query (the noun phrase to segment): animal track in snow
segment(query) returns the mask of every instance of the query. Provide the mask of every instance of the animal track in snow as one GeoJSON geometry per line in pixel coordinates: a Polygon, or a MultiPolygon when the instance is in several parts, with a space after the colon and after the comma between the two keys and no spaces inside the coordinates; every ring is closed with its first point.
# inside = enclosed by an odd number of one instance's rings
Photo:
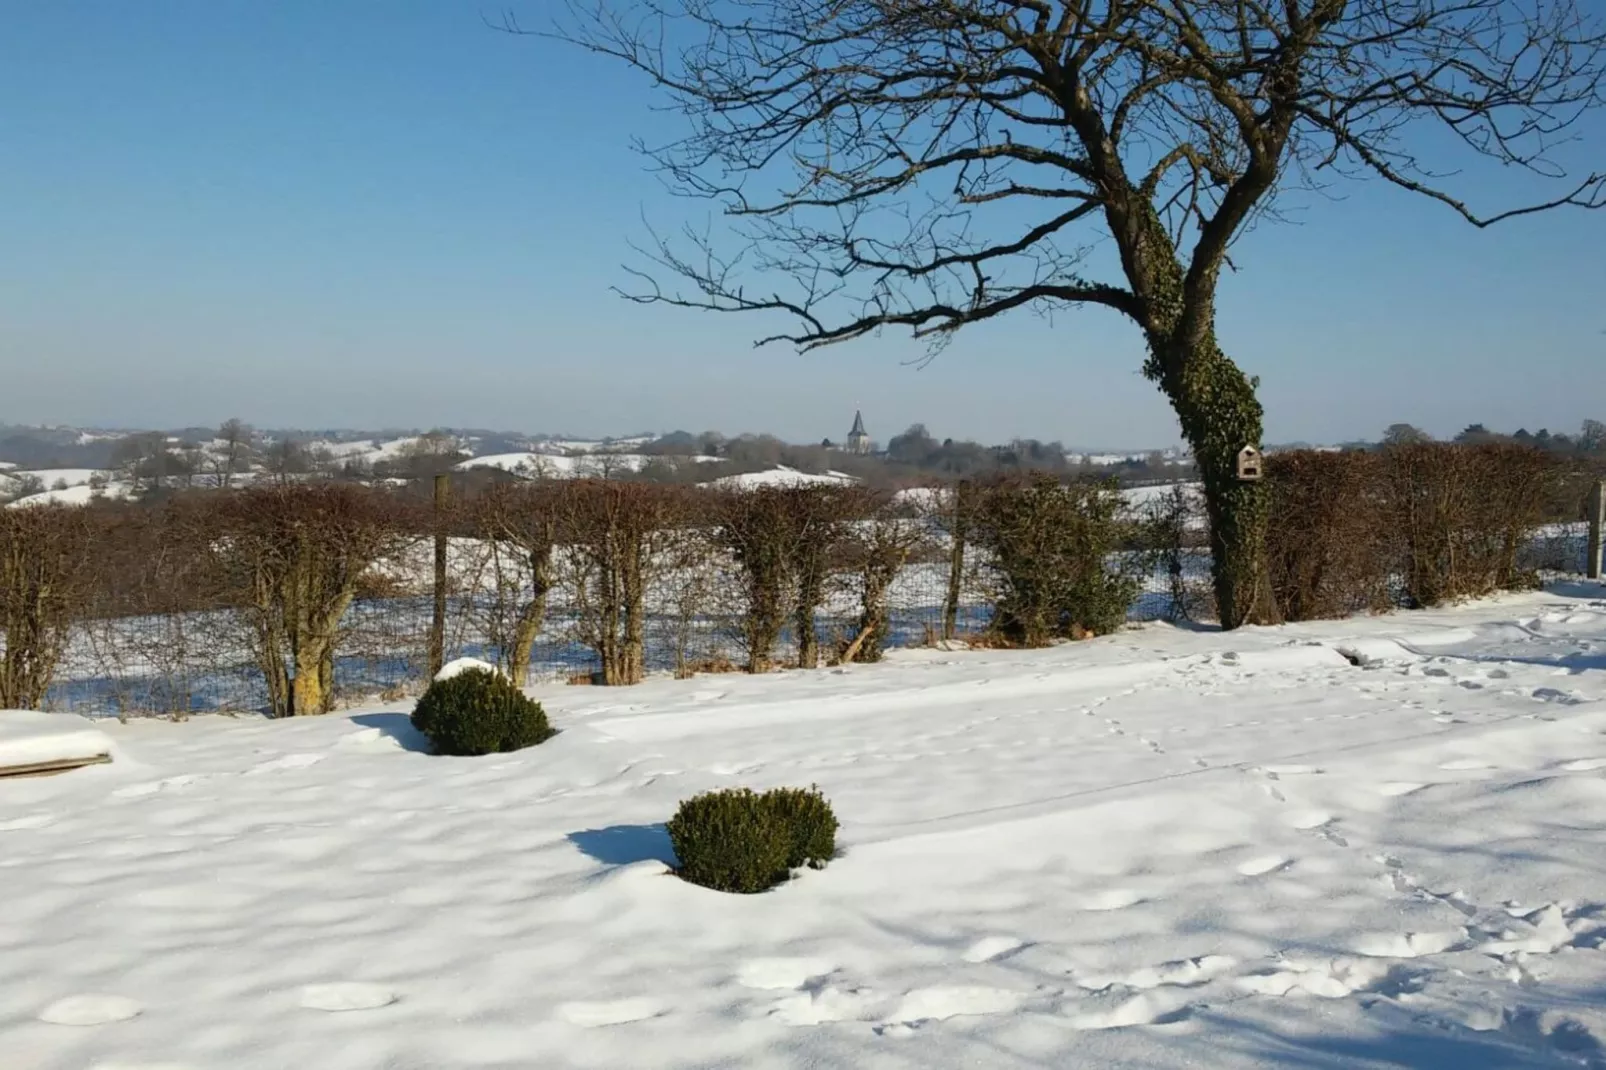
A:
{"type": "Polygon", "coordinates": [[[40,812],[0,822],[0,832],[23,831],[44,828],[54,823],[55,815],[48,813],[40,812]]]}
{"type": "Polygon", "coordinates": [[[1237,866],[1236,870],[1240,875],[1250,877],[1258,877],[1285,869],[1292,864],[1292,860],[1280,855],[1264,855],[1249,859],[1237,866]]]}
{"type": "Polygon", "coordinates": [[[936,986],[911,991],[904,996],[883,1027],[910,1026],[929,1021],[941,1021],[956,1017],[1006,1013],[1018,1009],[1025,999],[1024,994],[1004,989],[976,986],[936,986]]]}
{"type": "Polygon", "coordinates": [[[809,1026],[830,1022],[863,1020],[869,1017],[878,998],[871,990],[855,987],[828,986],[797,993],[779,1000],[769,1012],[770,1016],[790,1025],[809,1026]]]}
{"type": "Polygon", "coordinates": [[[1466,936],[1465,930],[1416,933],[1378,933],[1365,935],[1355,942],[1354,949],[1358,954],[1375,958],[1414,958],[1442,953],[1463,943],[1466,936]]]}
{"type": "Polygon", "coordinates": [[[646,998],[634,998],[611,1001],[595,1002],[572,1002],[561,1004],[557,1009],[559,1016],[570,1024],[586,1028],[598,1028],[631,1023],[660,1016],[666,1012],[658,1002],[646,998]]]}
{"type": "Polygon", "coordinates": [[[276,771],[308,768],[324,760],[324,754],[306,752],[286,755],[263,762],[245,771],[245,775],[254,775],[276,771]]]}
{"type": "Polygon", "coordinates": [[[970,963],[980,963],[995,960],[1028,946],[1028,942],[1013,936],[997,935],[982,938],[971,945],[962,955],[963,960],[970,963]]]}
{"type": "Polygon", "coordinates": [[[56,1000],[37,1014],[38,1021],[56,1025],[87,1027],[129,1020],[139,1015],[143,1009],[140,1003],[122,996],[95,994],[84,994],[56,1000]]]}
{"type": "Polygon", "coordinates": [[[1297,993],[1331,999],[1341,998],[1370,987],[1388,975],[1388,967],[1379,962],[1334,959],[1330,961],[1313,964],[1286,962],[1280,967],[1240,977],[1234,983],[1242,990],[1256,994],[1282,997],[1297,993]]]}
{"type": "Polygon", "coordinates": [[[1110,911],[1124,909],[1144,902],[1146,898],[1131,889],[1111,888],[1094,893],[1084,898],[1081,903],[1082,909],[1089,911],[1110,911]]]}
{"type": "Polygon", "coordinates": [[[1577,705],[1588,701],[1576,692],[1568,692],[1549,687],[1540,687],[1531,692],[1531,697],[1538,701],[1568,705],[1577,705]]]}
{"type": "Polygon", "coordinates": [[[1080,987],[1093,991],[1103,991],[1117,985],[1140,990],[1149,990],[1162,987],[1192,987],[1204,984],[1229,971],[1237,964],[1237,960],[1229,956],[1211,955],[1160,964],[1156,966],[1141,968],[1129,974],[1117,976],[1090,976],[1078,978],[1077,983],[1080,987]]]}
{"type": "Polygon", "coordinates": [[[763,762],[749,762],[747,763],[719,763],[709,767],[709,772],[717,776],[740,776],[754,771],[762,767],[763,762]]]}
{"type": "Polygon", "coordinates": [[[1480,759],[1470,758],[1452,760],[1441,763],[1438,768],[1444,771],[1475,771],[1488,770],[1496,768],[1494,764],[1480,759]]]}
{"type": "Polygon", "coordinates": [[[115,790],[110,794],[116,798],[134,798],[147,796],[163,791],[185,787],[203,778],[195,775],[184,774],[166,778],[161,780],[130,785],[115,790]]]}
{"type": "Polygon", "coordinates": [[[303,1008],[330,1012],[344,1012],[377,1009],[396,1002],[398,997],[393,990],[379,985],[357,982],[337,982],[306,985],[301,989],[299,1003],[303,1008]]]}
{"type": "Polygon", "coordinates": [[[793,990],[802,988],[811,981],[832,974],[836,969],[824,960],[812,958],[767,958],[753,960],[743,965],[738,974],[738,983],[747,988],[763,990],[793,990]]]}
{"type": "Polygon", "coordinates": [[[1262,765],[1255,770],[1273,779],[1277,779],[1283,776],[1304,775],[1316,775],[1325,772],[1320,768],[1315,766],[1299,764],[1262,765]]]}
{"type": "Polygon", "coordinates": [[[1173,994],[1152,991],[1140,993],[1122,1002],[1110,1010],[1087,1012],[1072,1016],[1071,1025],[1080,1030],[1099,1030],[1167,1024],[1185,1019],[1190,1013],[1189,1003],[1173,994]]]}

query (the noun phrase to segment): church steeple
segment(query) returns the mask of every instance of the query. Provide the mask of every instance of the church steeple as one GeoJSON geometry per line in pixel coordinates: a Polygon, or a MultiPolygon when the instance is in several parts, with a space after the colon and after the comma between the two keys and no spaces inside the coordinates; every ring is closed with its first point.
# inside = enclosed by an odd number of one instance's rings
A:
{"type": "Polygon", "coordinates": [[[862,412],[856,411],[852,428],[846,440],[846,446],[849,451],[858,454],[869,454],[871,443],[862,418],[862,412]]]}

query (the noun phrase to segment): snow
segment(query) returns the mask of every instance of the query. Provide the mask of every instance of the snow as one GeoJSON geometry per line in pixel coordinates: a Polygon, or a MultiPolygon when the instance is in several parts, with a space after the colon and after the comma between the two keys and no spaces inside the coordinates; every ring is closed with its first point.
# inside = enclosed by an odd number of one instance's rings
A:
{"type": "Polygon", "coordinates": [[[8,507],[14,508],[27,506],[53,504],[66,505],[87,505],[98,497],[117,498],[127,497],[131,490],[128,484],[120,482],[110,482],[102,488],[97,489],[86,484],[75,485],[63,490],[47,490],[40,493],[20,498],[8,503],[8,507]]]}
{"type": "Polygon", "coordinates": [[[107,725],[118,762],[55,778],[0,783],[0,856],[7,909],[0,917],[0,1030],[8,1069],[318,1066],[322,1070],[446,1067],[971,1067],[1552,1067],[1600,1065],[1606,1024],[1606,591],[1580,584],[1449,610],[1221,634],[1156,625],[1039,652],[904,650],[886,664],[831,671],[653,681],[628,690],[551,686],[534,691],[562,733],[537,749],[476,759],[432,757],[408,725],[406,704],[283,722],[220,717],[107,725]],[[663,825],[679,800],[712,787],[814,784],[831,799],[842,822],[839,858],[763,896],[729,897],[674,880],[663,825]]]}
{"type": "MultiPolygon", "coordinates": [[[[31,711],[0,710],[0,769],[35,764],[88,759],[110,754],[113,750],[110,739],[84,719],[68,715],[53,715],[31,711]]],[[[4,805],[5,793],[0,788],[0,808],[4,805]]],[[[0,815],[0,828],[4,828],[4,817],[0,815]]]]}
{"type": "Polygon", "coordinates": [[[493,674],[498,672],[497,667],[483,660],[470,657],[463,657],[452,660],[443,665],[433,678],[436,682],[450,679],[467,671],[481,671],[493,674]]]}
{"type": "Polygon", "coordinates": [[[829,471],[823,474],[810,474],[783,465],[779,465],[772,469],[723,477],[704,485],[738,489],[754,489],[762,487],[794,487],[816,485],[845,485],[858,483],[856,478],[841,472],[829,471]]]}
{"type": "Polygon", "coordinates": [[[18,470],[9,473],[15,477],[35,476],[47,489],[54,488],[59,482],[71,487],[86,485],[97,476],[102,476],[107,474],[99,470],[82,468],[58,468],[52,469],[18,470]]]}
{"type": "Polygon", "coordinates": [[[475,457],[456,464],[457,469],[495,468],[537,478],[555,478],[600,477],[618,471],[636,472],[655,461],[670,463],[692,462],[697,463],[718,463],[718,458],[704,456],[684,457],[601,452],[572,457],[533,452],[516,452],[475,457]]]}

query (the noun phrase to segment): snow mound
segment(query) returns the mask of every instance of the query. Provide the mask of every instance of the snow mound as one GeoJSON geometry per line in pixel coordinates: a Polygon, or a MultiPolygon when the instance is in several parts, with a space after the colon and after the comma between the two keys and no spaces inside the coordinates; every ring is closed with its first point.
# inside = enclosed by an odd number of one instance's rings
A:
{"type": "Polygon", "coordinates": [[[760,472],[746,473],[719,478],[703,485],[739,490],[769,487],[835,486],[852,485],[860,482],[854,477],[841,472],[829,471],[823,474],[806,473],[783,465],[779,465],[772,469],[760,472]]]}
{"type": "Polygon", "coordinates": [[[62,762],[87,761],[111,756],[112,740],[76,715],[52,714],[21,710],[0,710],[0,770],[12,768],[62,762]]]}
{"type": "Polygon", "coordinates": [[[433,677],[436,682],[450,679],[464,672],[477,670],[494,674],[499,672],[496,666],[482,660],[470,657],[462,657],[446,663],[433,677]]]}

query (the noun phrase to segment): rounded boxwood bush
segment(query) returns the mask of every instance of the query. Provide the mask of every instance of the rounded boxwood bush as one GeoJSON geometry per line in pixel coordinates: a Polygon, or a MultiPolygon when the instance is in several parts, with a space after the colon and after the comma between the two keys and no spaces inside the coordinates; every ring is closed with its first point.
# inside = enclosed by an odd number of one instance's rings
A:
{"type": "Polygon", "coordinates": [[[779,788],[764,793],[760,798],[788,833],[788,868],[795,869],[806,865],[812,868],[823,868],[835,854],[835,839],[838,823],[829,804],[815,786],[807,790],[794,788],[779,788]]]}
{"type": "Polygon", "coordinates": [[[762,798],[746,788],[705,793],[683,801],[666,827],[679,864],[678,875],[687,881],[716,890],[748,894],[761,892],[788,879],[789,833],[762,798]]]}
{"type": "Polygon", "coordinates": [[[414,727],[429,739],[437,754],[471,756],[514,751],[544,742],[555,734],[540,704],[527,697],[504,675],[479,669],[472,669],[432,682],[415,707],[411,720],[414,727]]]}
{"type": "Polygon", "coordinates": [[[686,881],[718,890],[749,894],[763,891],[787,880],[791,870],[805,865],[820,869],[834,856],[837,821],[829,805],[816,789],[779,788],[759,795],[744,788],[705,793],[683,802],[667,829],[680,866],[678,873],[686,881]]]}

